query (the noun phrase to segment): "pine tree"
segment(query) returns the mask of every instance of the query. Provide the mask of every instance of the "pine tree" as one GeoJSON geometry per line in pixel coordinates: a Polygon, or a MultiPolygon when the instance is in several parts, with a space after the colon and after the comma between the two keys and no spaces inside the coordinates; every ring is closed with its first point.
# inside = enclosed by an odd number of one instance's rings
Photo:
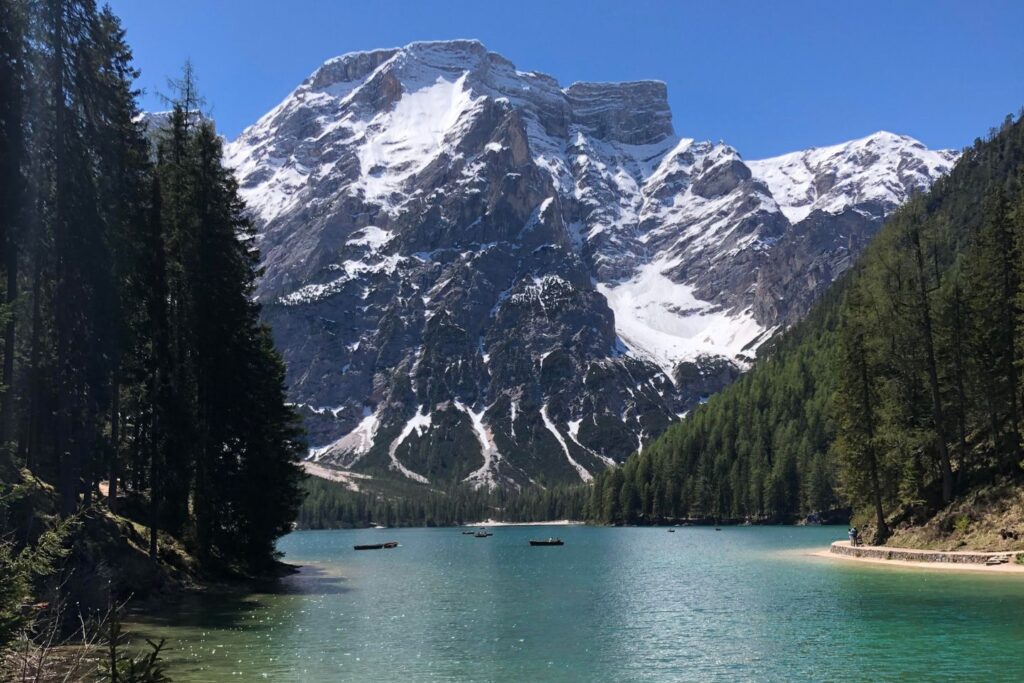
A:
{"type": "Polygon", "coordinates": [[[162,369],[155,374],[163,379],[154,399],[154,432],[161,441],[154,457],[159,459],[160,481],[153,524],[178,535],[184,534],[193,548],[205,559],[257,565],[272,556],[272,542],[288,528],[298,505],[298,470],[294,464],[302,447],[297,418],[285,401],[282,369],[267,330],[259,322],[260,308],[251,300],[259,259],[252,247],[252,233],[233,175],[224,167],[221,142],[211,123],[200,116],[192,71],[186,66],[166,129],[160,132],[155,174],[159,211],[153,239],[162,242],[164,280],[155,284],[151,316],[160,335],[154,342],[162,369]]]}
{"type": "Polygon", "coordinates": [[[98,82],[103,90],[96,99],[100,125],[93,132],[100,150],[97,176],[100,187],[101,207],[110,252],[113,287],[107,290],[110,325],[107,352],[110,358],[109,399],[109,437],[105,440],[106,468],[111,510],[116,507],[121,467],[121,397],[125,358],[132,344],[133,326],[142,303],[139,294],[141,236],[148,228],[149,147],[144,135],[136,102],[137,93],[131,85],[138,75],[132,64],[132,55],[119,22],[109,8],[100,11],[94,26],[94,38],[99,59],[98,82]]]}
{"type": "Polygon", "coordinates": [[[13,476],[13,446],[15,418],[14,381],[17,323],[17,305],[19,294],[19,258],[27,213],[23,204],[25,193],[25,155],[24,114],[28,74],[27,9],[25,3],[15,0],[6,0],[0,4],[0,245],[3,249],[4,295],[0,308],[0,326],[3,330],[2,367],[0,374],[0,478],[8,479],[13,476]]]}
{"type": "Polygon", "coordinates": [[[1018,270],[1021,257],[1013,231],[1010,202],[1001,186],[985,200],[983,222],[977,235],[967,269],[970,295],[968,299],[972,323],[968,333],[977,365],[976,389],[984,398],[993,448],[1005,454],[1002,466],[1014,468],[1020,460],[1020,409],[1016,336],[1020,318],[1017,298],[1020,287],[1018,270]]]}
{"type": "Polygon", "coordinates": [[[55,278],[53,294],[54,325],[56,344],[56,403],[54,436],[63,514],[68,516],[77,510],[79,494],[89,498],[94,477],[94,457],[99,441],[99,417],[109,396],[109,357],[104,353],[112,320],[111,302],[114,289],[108,241],[101,208],[100,173],[94,162],[104,153],[97,136],[108,123],[95,101],[105,102],[104,75],[112,57],[97,44],[98,18],[91,2],[54,2],[50,3],[50,57],[53,76],[52,106],[53,196],[51,216],[55,278]]]}
{"type": "Polygon", "coordinates": [[[945,503],[951,502],[953,495],[953,474],[945,432],[945,412],[939,378],[932,308],[932,292],[938,289],[940,283],[933,282],[922,234],[922,220],[918,216],[916,204],[912,204],[904,213],[909,216],[906,235],[909,240],[914,266],[913,282],[919,329],[919,336],[925,356],[925,364],[931,400],[931,411],[935,450],[938,456],[942,482],[942,498],[945,503]]]}
{"type": "Polygon", "coordinates": [[[833,445],[833,452],[841,470],[846,493],[855,503],[866,503],[872,507],[875,518],[875,543],[880,543],[889,535],[883,505],[882,468],[878,446],[876,406],[879,400],[868,343],[869,315],[862,295],[855,286],[848,301],[848,319],[844,329],[838,372],[839,381],[835,397],[838,415],[836,440],[833,445]]]}
{"type": "Polygon", "coordinates": [[[4,331],[2,385],[0,389],[0,472],[6,480],[24,466],[40,479],[57,482],[61,514],[68,518],[95,502],[101,478],[109,482],[107,506],[116,511],[119,492],[149,503],[150,552],[156,559],[160,531],[177,535],[206,561],[257,568],[272,559],[274,540],[289,527],[297,508],[299,471],[294,463],[302,449],[301,428],[285,399],[282,366],[252,296],[258,261],[235,181],[223,164],[221,141],[203,114],[191,68],[187,66],[168,125],[155,133],[152,146],[137,108],[131,52],[117,17],[88,0],[4,1],[0,5],[0,87],[0,158],[3,291],[0,325],[4,331]]]}

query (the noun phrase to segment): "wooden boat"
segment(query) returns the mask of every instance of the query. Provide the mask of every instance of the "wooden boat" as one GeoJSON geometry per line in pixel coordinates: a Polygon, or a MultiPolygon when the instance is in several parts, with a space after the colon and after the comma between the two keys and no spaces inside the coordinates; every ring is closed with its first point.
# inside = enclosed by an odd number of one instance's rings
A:
{"type": "Polygon", "coordinates": [[[390,549],[399,546],[398,542],[392,541],[383,543],[373,544],[354,545],[354,550],[367,550],[390,549]]]}
{"type": "Polygon", "coordinates": [[[529,543],[532,546],[561,546],[565,544],[561,539],[549,538],[545,540],[530,540],[529,543]]]}

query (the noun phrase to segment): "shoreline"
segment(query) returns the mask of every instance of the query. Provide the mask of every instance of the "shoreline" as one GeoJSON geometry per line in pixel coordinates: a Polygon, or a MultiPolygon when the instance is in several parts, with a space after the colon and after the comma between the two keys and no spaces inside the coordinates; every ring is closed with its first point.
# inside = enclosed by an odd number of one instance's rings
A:
{"type": "Polygon", "coordinates": [[[465,527],[476,527],[480,528],[503,527],[549,526],[584,526],[586,522],[566,519],[540,522],[504,522],[490,519],[476,523],[467,523],[460,526],[465,527]]]}
{"type": "Polygon", "coordinates": [[[852,549],[848,541],[834,541],[827,550],[819,550],[811,552],[811,556],[846,562],[882,566],[951,572],[963,572],[1011,575],[1015,574],[1024,575],[1024,565],[1015,562],[1013,558],[1024,553],[1020,551],[989,552],[945,551],[923,550],[882,546],[860,546],[852,549]],[[1010,557],[1009,561],[1003,564],[987,565],[984,561],[990,557],[1010,557]]]}

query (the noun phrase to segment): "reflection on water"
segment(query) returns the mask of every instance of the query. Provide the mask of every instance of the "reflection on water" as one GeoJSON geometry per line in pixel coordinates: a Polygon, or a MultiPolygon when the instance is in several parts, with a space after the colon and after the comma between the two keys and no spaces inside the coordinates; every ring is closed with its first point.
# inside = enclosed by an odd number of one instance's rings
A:
{"type": "Polygon", "coordinates": [[[301,571],[254,595],[190,598],[161,614],[138,619],[134,625],[143,635],[169,638],[174,681],[265,680],[297,681],[488,680],[914,680],[953,679],[1020,680],[1024,678],[1022,614],[1024,583],[1020,578],[926,573],[833,562],[800,554],[799,549],[822,547],[844,533],[840,528],[682,528],[672,535],[661,529],[614,529],[574,527],[554,532],[567,541],[564,547],[530,548],[528,538],[553,532],[518,528],[497,529],[490,539],[477,539],[449,529],[298,532],[280,542],[289,561],[304,564],[301,571]],[[395,538],[402,546],[393,550],[354,552],[351,545],[395,538]]]}

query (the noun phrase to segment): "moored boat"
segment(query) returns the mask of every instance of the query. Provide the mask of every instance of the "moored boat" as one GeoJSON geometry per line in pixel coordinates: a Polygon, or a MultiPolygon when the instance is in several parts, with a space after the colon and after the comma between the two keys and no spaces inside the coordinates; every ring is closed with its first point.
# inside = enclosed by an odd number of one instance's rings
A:
{"type": "Polygon", "coordinates": [[[493,535],[493,533],[482,529],[474,534],[476,538],[485,538],[493,535]]]}
{"type": "Polygon", "coordinates": [[[553,538],[549,538],[545,540],[544,539],[536,540],[530,540],[529,543],[532,546],[561,546],[565,543],[560,539],[553,538]]]}
{"type": "Polygon", "coordinates": [[[354,550],[371,550],[382,549],[384,546],[383,542],[379,544],[372,544],[354,545],[354,550]]]}

